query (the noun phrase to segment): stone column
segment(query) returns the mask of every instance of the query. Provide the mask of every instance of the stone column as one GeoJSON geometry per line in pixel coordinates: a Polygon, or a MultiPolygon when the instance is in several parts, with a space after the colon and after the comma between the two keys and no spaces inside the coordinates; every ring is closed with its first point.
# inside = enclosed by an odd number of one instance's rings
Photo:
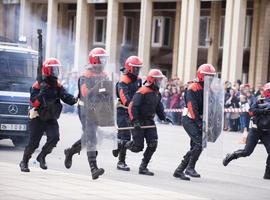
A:
{"type": "Polygon", "coordinates": [[[4,7],[2,1],[0,3],[0,35],[4,36],[5,35],[5,31],[3,30],[5,29],[4,26],[5,28],[4,23],[4,7]]]}
{"type": "Polygon", "coordinates": [[[250,53],[249,68],[249,72],[248,81],[251,85],[255,86],[255,80],[256,66],[258,43],[259,25],[259,21],[260,5],[260,1],[254,1],[253,4],[253,14],[251,36],[251,42],[250,53]]]}
{"type": "Polygon", "coordinates": [[[144,66],[141,72],[145,76],[148,72],[151,66],[150,65],[150,59],[151,53],[150,55],[151,43],[151,38],[152,22],[153,4],[152,0],[141,0],[141,4],[140,21],[139,40],[138,55],[142,60],[144,66]]]}
{"type": "Polygon", "coordinates": [[[116,65],[118,64],[117,55],[118,50],[119,50],[117,45],[118,27],[118,20],[119,4],[118,0],[108,0],[107,7],[107,19],[106,38],[106,50],[108,54],[108,64],[110,71],[116,72],[116,65]]]}
{"type": "Polygon", "coordinates": [[[182,0],[181,3],[181,11],[180,30],[179,40],[178,53],[178,64],[177,73],[177,77],[179,77],[181,81],[184,81],[185,65],[186,42],[187,32],[187,27],[188,19],[187,15],[188,11],[188,0],[182,0]]]}
{"type": "Polygon", "coordinates": [[[74,71],[79,71],[87,62],[88,64],[89,43],[89,36],[88,32],[92,30],[89,30],[89,19],[90,7],[95,5],[93,4],[87,4],[87,0],[77,0],[77,9],[76,14],[77,12],[76,19],[76,29],[75,48],[74,69],[74,71]]]}
{"type": "Polygon", "coordinates": [[[197,58],[199,29],[200,9],[200,0],[183,0],[182,3],[181,19],[180,32],[179,55],[179,59],[178,57],[179,62],[178,75],[183,82],[187,82],[187,81],[195,78],[195,76],[197,68],[197,58]]]}
{"type": "Polygon", "coordinates": [[[176,3],[175,21],[174,30],[174,37],[173,52],[173,56],[172,73],[172,78],[177,77],[178,58],[179,50],[179,42],[180,24],[181,6],[181,2],[179,1],[177,2],[176,3]]]}
{"type": "Polygon", "coordinates": [[[225,81],[229,80],[229,76],[230,64],[231,55],[230,50],[231,50],[232,30],[233,12],[234,4],[234,0],[229,0],[227,1],[226,2],[225,23],[224,30],[224,37],[223,48],[222,67],[222,79],[225,81]]]}
{"type": "Polygon", "coordinates": [[[256,86],[262,83],[263,84],[267,83],[268,73],[269,54],[270,30],[270,2],[267,0],[261,0],[261,4],[259,14],[259,32],[257,40],[258,45],[257,48],[256,65],[255,82],[256,86]]]}
{"type": "Polygon", "coordinates": [[[47,19],[48,17],[47,24],[47,32],[46,51],[46,58],[56,56],[56,44],[57,28],[58,10],[58,1],[56,0],[48,0],[48,10],[47,19]]]}
{"type": "Polygon", "coordinates": [[[238,79],[242,79],[243,59],[243,50],[244,40],[246,16],[247,0],[235,0],[234,5],[234,15],[232,23],[233,28],[232,31],[232,38],[231,43],[232,41],[231,50],[231,54],[230,67],[231,67],[229,75],[229,80],[232,82],[237,80],[238,79]]]}
{"type": "Polygon", "coordinates": [[[223,52],[222,73],[222,78],[224,81],[228,80],[234,83],[238,79],[242,79],[243,50],[244,38],[245,24],[246,14],[247,0],[228,0],[226,7],[225,25],[224,38],[223,52]]]}
{"type": "Polygon", "coordinates": [[[207,62],[211,64],[216,67],[217,67],[218,62],[219,50],[219,38],[220,26],[221,8],[221,1],[212,1],[211,4],[211,14],[210,29],[210,33],[209,37],[210,41],[210,45],[208,49],[208,57],[207,62]]]}
{"type": "Polygon", "coordinates": [[[20,5],[20,19],[19,32],[19,36],[26,36],[27,41],[31,43],[32,37],[31,39],[32,29],[33,31],[31,21],[34,19],[31,19],[31,2],[28,0],[21,0],[20,5]]]}

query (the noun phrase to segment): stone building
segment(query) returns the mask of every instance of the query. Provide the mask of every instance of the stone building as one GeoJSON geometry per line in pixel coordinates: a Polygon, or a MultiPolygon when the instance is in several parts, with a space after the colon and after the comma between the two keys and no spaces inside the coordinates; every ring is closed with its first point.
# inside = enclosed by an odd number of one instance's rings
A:
{"type": "Polygon", "coordinates": [[[225,80],[234,81],[240,79],[253,85],[257,85],[270,81],[269,49],[270,45],[270,0],[264,0],[152,0],[16,0],[0,0],[0,36],[9,38],[15,41],[21,36],[26,36],[29,45],[37,50],[37,43],[36,28],[43,28],[45,41],[46,57],[54,56],[59,58],[64,64],[66,71],[72,70],[78,70],[87,64],[87,57],[90,49],[98,46],[106,48],[110,57],[108,65],[112,71],[118,72],[126,57],[130,55],[137,55],[141,57],[145,67],[143,71],[144,75],[152,67],[158,67],[170,78],[176,77],[185,82],[195,77],[197,67],[204,62],[212,63],[218,70],[220,76],[225,80]]]}

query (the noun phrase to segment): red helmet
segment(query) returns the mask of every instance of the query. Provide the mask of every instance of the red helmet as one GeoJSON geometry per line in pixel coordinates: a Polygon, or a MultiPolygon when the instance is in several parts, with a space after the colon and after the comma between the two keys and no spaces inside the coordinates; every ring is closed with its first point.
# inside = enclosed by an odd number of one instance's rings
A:
{"type": "Polygon", "coordinates": [[[42,75],[46,77],[50,77],[51,76],[57,78],[59,74],[59,68],[61,65],[60,61],[58,59],[54,58],[50,58],[46,59],[43,63],[42,68],[42,75]]]}
{"type": "Polygon", "coordinates": [[[269,82],[265,84],[263,88],[263,96],[266,98],[270,98],[270,82],[269,82]]]}
{"type": "Polygon", "coordinates": [[[132,75],[138,76],[139,74],[140,69],[142,66],[142,62],[140,58],[136,56],[131,56],[126,59],[124,67],[126,72],[129,73],[134,74],[132,75]]]}
{"type": "Polygon", "coordinates": [[[200,82],[203,82],[204,80],[204,78],[205,74],[210,75],[215,75],[216,73],[216,71],[214,67],[210,64],[204,64],[200,66],[199,67],[197,71],[197,76],[200,82]]]}
{"type": "Polygon", "coordinates": [[[161,84],[164,77],[165,77],[159,69],[151,69],[148,74],[147,77],[146,81],[146,85],[149,86],[153,84],[157,87],[159,88],[161,84]]]}
{"type": "Polygon", "coordinates": [[[107,56],[108,58],[106,50],[102,48],[96,48],[92,49],[89,53],[89,62],[92,66],[94,70],[96,68],[98,71],[102,71],[103,70],[105,66],[107,61],[107,56]]]}

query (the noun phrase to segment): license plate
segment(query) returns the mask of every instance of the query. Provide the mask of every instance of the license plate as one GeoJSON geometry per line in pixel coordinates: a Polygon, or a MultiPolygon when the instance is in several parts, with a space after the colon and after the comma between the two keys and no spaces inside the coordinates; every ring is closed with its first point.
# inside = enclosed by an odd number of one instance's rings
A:
{"type": "Polygon", "coordinates": [[[17,131],[26,131],[27,129],[27,128],[26,124],[1,124],[0,129],[1,130],[17,131]]]}

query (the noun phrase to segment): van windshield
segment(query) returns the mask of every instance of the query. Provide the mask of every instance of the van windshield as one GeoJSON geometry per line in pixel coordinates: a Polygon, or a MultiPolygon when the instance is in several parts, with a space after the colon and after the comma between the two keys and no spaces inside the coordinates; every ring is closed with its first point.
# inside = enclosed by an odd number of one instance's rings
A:
{"type": "Polygon", "coordinates": [[[0,51],[0,91],[9,91],[28,92],[32,84],[34,83],[36,75],[37,59],[37,55],[29,54],[28,53],[10,52],[0,51]]]}

